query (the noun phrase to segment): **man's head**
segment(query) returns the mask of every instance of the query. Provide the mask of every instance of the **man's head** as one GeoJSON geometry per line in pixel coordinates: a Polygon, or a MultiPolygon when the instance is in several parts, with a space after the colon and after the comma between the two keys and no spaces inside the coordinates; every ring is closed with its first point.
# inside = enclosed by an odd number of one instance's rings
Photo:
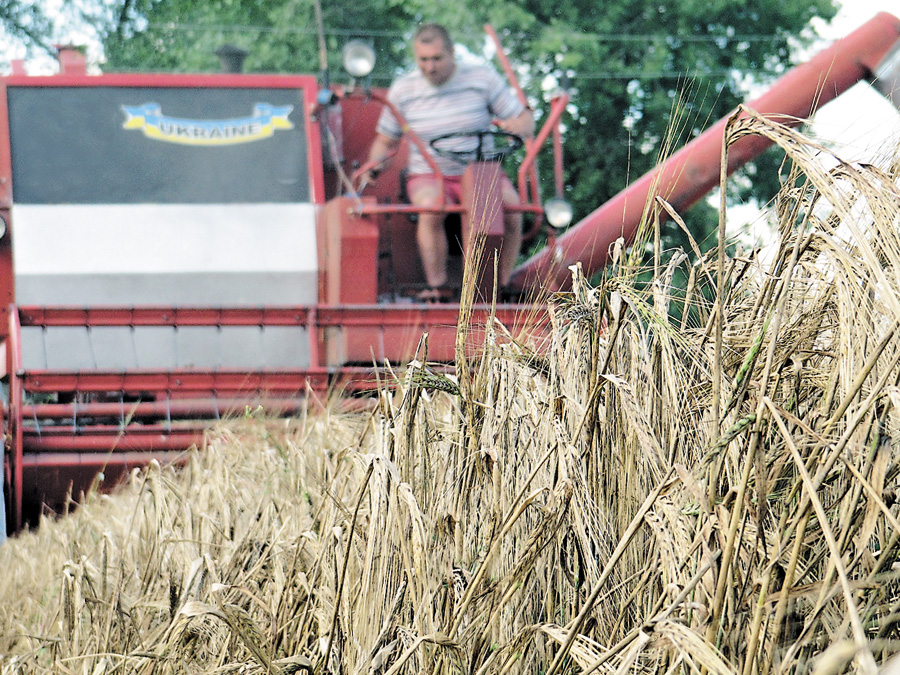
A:
{"type": "Polygon", "coordinates": [[[444,27],[438,24],[425,24],[418,29],[414,37],[413,50],[417,65],[424,76],[431,84],[437,86],[446,82],[454,72],[455,66],[453,44],[448,32],[444,27]]]}

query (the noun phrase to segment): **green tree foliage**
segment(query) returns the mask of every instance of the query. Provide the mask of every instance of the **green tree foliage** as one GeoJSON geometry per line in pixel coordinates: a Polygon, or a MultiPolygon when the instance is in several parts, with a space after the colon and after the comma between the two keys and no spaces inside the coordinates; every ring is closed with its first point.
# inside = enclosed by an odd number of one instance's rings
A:
{"type": "MultiPolygon", "coordinates": [[[[352,36],[372,39],[380,58],[373,82],[385,86],[402,67],[411,65],[406,39],[417,21],[442,21],[459,41],[477,53],[486,44],[482,27],[486,22],[495,27],[514,61],[525,66],[520,80],[540,109],[549,100],[548,83],[569,89],[573,101],[565,117],[566,196],[576,206],[576,218],[582,217],[657,164],[661,156],[683,145],[748,97],[748,85],[768,82],[790,67],[793,50],[814,36],[808,27],[814,16],[829,19],[837,12],[832,0],[613,0],[601,4],[593,0],[495,0],[489,3],[470,0],[368,0],[364,3],[342,0],[321,0],[328,58],[334,73],[339,71],[340,47],[352,36]]],[[[248,71],[318,72],[320,65],[314,0],[119,0],[117,19],[104,37],[108,70],[212,71],[220,68],[213,51],[227,41],[250,51],[245,65],[248,71]]],[[[686,216],[698,240],[704,242],[716,222],[709,206],[701,203],[686,216]]],[[[744,194],[767,198],[774,192],[773,179],[745,181],[744,194]]],[[[744,175],[774,176],[773,171],[756,171],[757,165],[773,166],[780,158],[763,155],[744,175]]],[[[678,228],[668,226],[666,242],[681,244],[678,228]]],[[[548,175],[543,184],[554,184],[548,175]]]]}
{"type": "MultiPolygon", "coordinates": [[[[533,64],[535,85],[550,76],[571,88],[573,107],[566,119],[567,196],[576,206],[576,214],[584,215],[656,165],[661,157],[688,142],[747,98],[747,82],[767,82],[791,66],[792,47],[813,36],[807,27],[813,17],[831,18],[836,10],[831,0],[762,0],[750,4],[744,0],[623,0],[602,4],[584,0],[556,3],[528,0],[509,21],[503,9],[495,6],[487,17],[516,49],[517,57],[533,64]]],[[[717,220],[703,202],[687,217],[697,240],[704,241],[717,220]]],[[[766,199],[775,191],[771,181],[754,180],[746,193],[766,199]]],[[[683,243],[678,229],[671,225],[667,229],[669,243],[683,243]]],[[[780,160],[771,155],[758,159],[768,167],[780,160]]],[[[752,177],[757,167],[749,165],[746,171],[752,177]]],[[[768,177],[772,172],[757,172],[768,177]]]]}
{"type": "MultiPolygon", "coordinates": [[[[220,65],[214,51],[224,44],[231,44],[248,51],[244,69],[250,72],[319,72],[321,68],[316,6],[312,0],[124,0],[119,9],[117,20],[107,29],[104,44],[108,70],[184,72],[207,72],[220,70],[220,65]]],[[[325,51],[330,69],[340,69],[341,46],[350,38],[359,37],[370,40],[380,55],[379,74],[388,81],[403,62],[402,30],[408,30],[414,19],[403,6],[392,0],[370,0],[364,3],[324,0],[321,7],[322,24],[325,32],[325,51]]]]}
{"type": "Polygon", "coordinates": [[[0,4],[0,33],[6,44],[22,44],[30,51],[43,51],[48,53],[52,51],[51,38],[53,27],[53,23],[43,9],[43,4],[34,0],[17,1],[13,0],[2,0],[0,4]]]}

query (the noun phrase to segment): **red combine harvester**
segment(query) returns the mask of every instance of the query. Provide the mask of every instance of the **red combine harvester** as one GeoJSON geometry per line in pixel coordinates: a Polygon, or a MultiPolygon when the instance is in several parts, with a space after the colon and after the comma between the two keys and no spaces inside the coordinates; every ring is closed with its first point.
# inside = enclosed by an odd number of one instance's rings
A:
{"type": "MultiPolygon", "coordinates": [[[[8,529],[14,532],[33,520],[42,507],[59,508],[70,488],[76,495],[102,473],[104,485],[153,458],[168,462],[200,439],[211,420],[258,406],[278,415],[297,411],[311,392],[323,393],[336,383],[350,391],[374,387],[373,363],[403,363],[413,357],[422,332],[429,332],[429,361],[451,362],[454,354],[459,305],[423,305],[412,300],[424,284],[411,217],[417,212],[401,197],[405,147],[377,182],[357,195],[353,176],[359,174],[385,100],[383,90],[323,89],[315,77],[298,75],[89,75],[78,56],[64,51],[59,75],[38,77],[15,74],[0,80],[0,293],[4,300],[0,336],[4,350],[4,488],[8,529]]],[[[565,288],[570,264],[580,260],[589,274],[601,268],[615,239],[633,237],[652,189],[684,210],[717,184],[723,121],[558,238],[517,270],[513,281],[518,291],[565,288]]],[[[791,73],[749,106],[759,111],[804,117],[860,80],[876,79],[892,91],[900,86],[900,19],[883,14],[791,73]]],[[[484,262],[473,272],[480,301],[493,297],[492,252],[501,245],[503,206],[492,187],[501,168],[497,161],[475,161],[463,179],[463,204],[445,207],[451,240],[460,242],[454,269],[459,283],[465,256],[480,238],[485,244],[484,262]]],[[[539,151],[550,139],[556,171],[556,196],[562,194],[562,154],[558,123],[568,98],[555,98],[516,170],[522,211],[532,217],[531,236],[549,219],[566,218],[565,204],[556,198],[541,203],[534,166],[539,151]]],[[[533,319],[538,307],[500,303],[496,317],[515,331],[533,319]]],[[[742,139],[731,152],[732,170],[767,147],[763,138],[742,139]]],[[[487,320],[489,304],[475,306],[472,326],[487,320]]],[[[497,50],[509,78],[518,87],[501,50],[497,50]]]]}

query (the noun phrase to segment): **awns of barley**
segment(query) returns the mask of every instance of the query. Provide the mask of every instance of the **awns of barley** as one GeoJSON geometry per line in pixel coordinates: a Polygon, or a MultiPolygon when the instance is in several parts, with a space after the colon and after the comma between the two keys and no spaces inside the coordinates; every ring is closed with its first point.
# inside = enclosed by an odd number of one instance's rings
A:
{"type": "Polygon", "coordinates": [[[152,464],[113,496],[92,494],[66,518],[50,519],[1,547],[0,664],[6,673],[343,673],[356,675],[558,673],[790,673],[895,672],[900,640],[900,413],[900,194],[892,171],[834,161],[801,134],[747,112],[729,128],[729,138],[762,133],[784,149],[790,160],[785,188],[772,205],[779,220],[772,254],[678,256],[645,285],[631,255],[621,255],[595,288],[575,268],[573,291],[548,298],[552,328],[542,344],[496,329],[466,372],[440,373],[421,363],[380,394],[378,410],[347,415],[333,408],[289,421],[253,417],[222,422],[181,470],[152,464]],[[671,282],[677,271],[690,281],[680,294],[671,282]]]}

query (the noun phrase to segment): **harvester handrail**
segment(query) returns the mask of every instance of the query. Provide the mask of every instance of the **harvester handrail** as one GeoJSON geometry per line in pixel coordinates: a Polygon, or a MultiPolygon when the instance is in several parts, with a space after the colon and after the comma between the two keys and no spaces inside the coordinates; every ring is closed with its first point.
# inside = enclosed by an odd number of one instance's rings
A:
{"type": "MultiPolygon", "coordinates": [[[[560,119],[569,101],[569,96],[563,93],[552,100],[550,113],[536,137],[528,144],[525,158],[519,168],[518,175],[520,198],[523,203],[528,202],[525,190],[525,178],[527,173],[535,168],[536,159],[539,152],[549,136],[557,127],[560,119]]],[[[535,190],[535,201],[539,203],[539,196],[535,190]]]]}
{"type": "MultiPolygon", "coordinates": [[[[500,62],[506,76],[514,90],[521,104],[527,108],[530,108],[526,95],[519,82],[514,70],[495,30],[489,23],[483,27],[496,46],[496,57],[500,62]]],[[[526,172],[530,181],[531,191],[534,201],[539,204],[541,200],[538,183],[537,168],[534,159],[532,159],[527,170],[523,171],[521,166],[518,176],[520,199],[523,203],[527,201],[526,182],[526,172]]],[[[535,139],[525,139],[526,153],[531,153],[534,147],[540,148],[543,142],[535,139]]]]}

